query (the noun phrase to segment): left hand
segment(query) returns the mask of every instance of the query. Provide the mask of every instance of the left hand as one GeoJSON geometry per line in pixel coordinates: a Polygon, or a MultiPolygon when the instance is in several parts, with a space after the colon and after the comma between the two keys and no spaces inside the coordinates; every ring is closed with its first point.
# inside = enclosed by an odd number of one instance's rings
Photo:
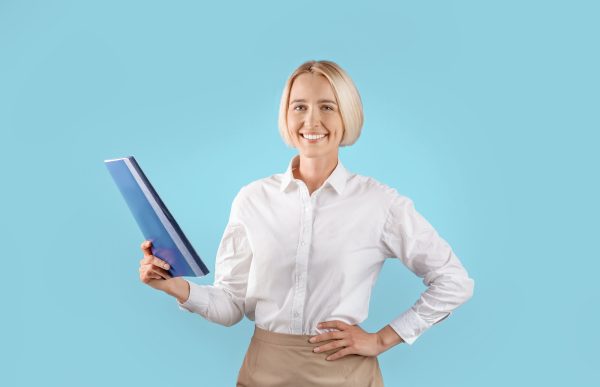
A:
{"type": "Polygon", "coordinates": [[[318,328],[334,328],[339,330],[324,333],[314,336],[309,340],[312,344],[332,339],[336,340],[314,349],[318,353],[324,352],[336,348],[343,348],[328,356],[325,360],[335,360],[350,354],[354,354],[366,356],[376,356],[383,351],[383,346],[377,333],[369,333],[365,331],[357,325],[351,325],[338,320],[328,321],[318,324],[318,328]]]}

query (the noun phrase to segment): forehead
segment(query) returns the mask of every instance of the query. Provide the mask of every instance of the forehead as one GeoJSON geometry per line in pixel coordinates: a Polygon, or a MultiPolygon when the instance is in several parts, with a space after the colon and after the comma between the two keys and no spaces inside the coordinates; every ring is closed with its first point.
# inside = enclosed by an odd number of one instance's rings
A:
{"type": "Polygon", "coordinates": [[[326,98],[335,100],[335,95],[329,81],[323,75],[312,73],[303,73],[296,77],[293,82],[290,93],[290,100],[298,98],[310,99],[311,98],[326,98]]]}

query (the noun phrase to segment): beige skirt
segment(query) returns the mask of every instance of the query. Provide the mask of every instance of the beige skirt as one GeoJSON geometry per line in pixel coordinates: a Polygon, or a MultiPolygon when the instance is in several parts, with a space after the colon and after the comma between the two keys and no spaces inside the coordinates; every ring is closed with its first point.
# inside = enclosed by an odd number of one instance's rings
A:
{"type": "Polygon", "coordinates": [[[358,355],[348,355],[335,360],[324,360],[328,356],[341,348],[338,348],[320,353],[316,353],[312,351],[314,347],[323,345],[333,340],[313,344],[308,342],[310,335],[301,335],[285,334],[267,331],[256,326],[238,376],[236,387],[307,387],[311,386],[378,387],[383,386],[383,380],[377,357],[369,357],[358,355]]]}

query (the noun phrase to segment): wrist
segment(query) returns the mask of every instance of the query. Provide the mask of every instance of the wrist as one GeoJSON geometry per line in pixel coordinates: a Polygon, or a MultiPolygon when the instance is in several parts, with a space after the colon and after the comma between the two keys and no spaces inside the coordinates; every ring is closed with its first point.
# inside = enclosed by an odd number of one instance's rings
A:
{"type": "Polygon", "coordinates": [[[378,341],[379,348],[381,353],[400,343],[404,342],[404,341],[389,324],[384,327],[376,333],[378,341]]]}
{"type": "Polygon", "coordinates": [[[164,291],[168,294],[176,298],[179,303],[184,303],[189,298],[190,292],[190,286],[188,282],[181,277],[177,277],[169,279],[169,284],[164,291]]]}

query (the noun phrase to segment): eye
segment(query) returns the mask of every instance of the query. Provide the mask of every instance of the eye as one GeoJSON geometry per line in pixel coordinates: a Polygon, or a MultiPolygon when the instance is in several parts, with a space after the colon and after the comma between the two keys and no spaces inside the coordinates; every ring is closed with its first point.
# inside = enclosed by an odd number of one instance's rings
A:
{"type": "Polygon", "coordinates": [[[331,106],[327,105],[322,106],[326,109],[328,109],[332,111],[334,110],[331,106]]]}
{"type": "Polygon", "coordinates": [[[292,109],[294,110],[298,110],[298,108],[304,108],[304,105],[297,105],[292,109]]]}

